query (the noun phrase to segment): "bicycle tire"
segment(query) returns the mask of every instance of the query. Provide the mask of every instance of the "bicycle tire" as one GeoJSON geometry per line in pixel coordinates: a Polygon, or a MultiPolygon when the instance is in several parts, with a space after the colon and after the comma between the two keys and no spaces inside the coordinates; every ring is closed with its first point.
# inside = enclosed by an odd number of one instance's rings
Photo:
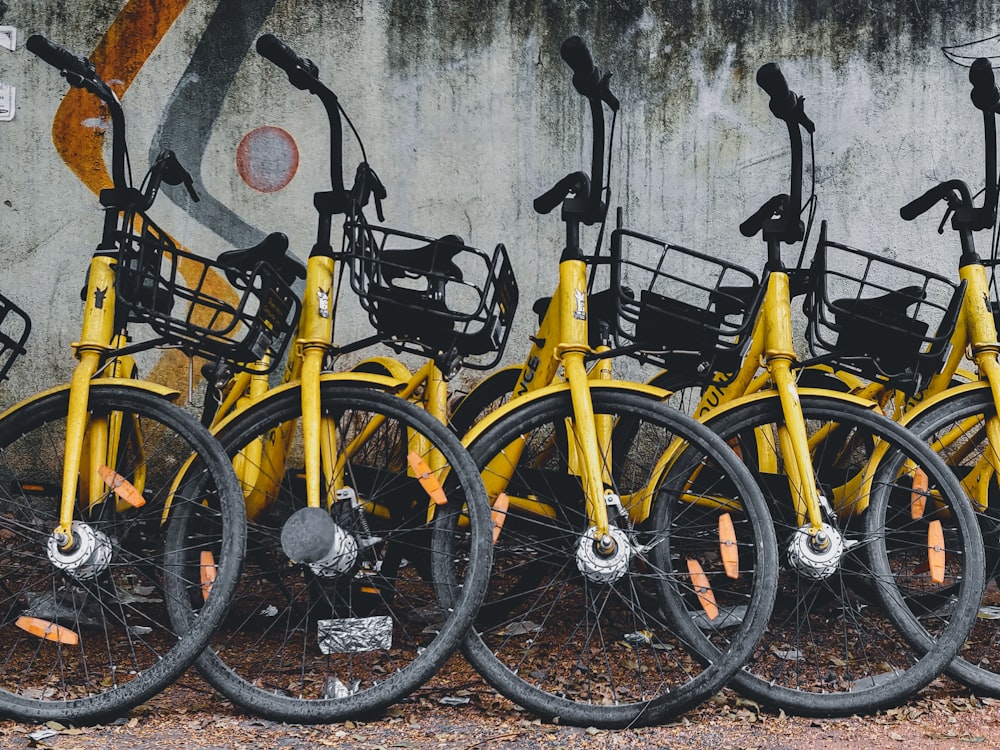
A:
{"type": "MultiPolygon", "coordinates": [[[[266,511],[250,515],[245,571],[231,602],[230,614],[196,664],[204,677],[238,706],[269,719],[302,723],[328,723],[374,715],[420,688],[457,649],[482,600],[491,560],[490,517],[481,478],[457,438],[423,410],[401,398],[367,387],[327,381],[321,384],[322,413],[336,425],[338,445],[347,445],[350,438],[379,415],[386,420],[345,467],[361,506],[344,497],[331,507],[332,518],[357,542],[358,553],[351,567],[328,573],[307,564],[291,562],[281,549],[279,536],[286,518],[304,506],[300,458],[301,430],[295,430],[291,451],[292,461],[279,472],[277,495],[266,511]],[[443,453],[450,471],[442,481],[447,501],[436,507],[433,524],[426,523],[428,496],[416,479],[407,475],[407,452],[418,434],[443,453]],[[437,596],[447,596],[452,606],[446,610],[438,606],[437,596]],[[431,550],[447,557],[436,563],[431,550]]],[[[274,435],[284,424],[294,426],[301,417],[301,390],[297,386],[266,399],[227,424],[217,437],[232,456],[261,436],[274,435]]]]}
{"type": "Polygon", "coordinates": [[[245,538],[242,495],[228,458],[206,429],[187,413],[160,396],[136,387],[96,384],[90,389],[89,415],[124,414],[117,457],[111,468],[146,499],[142,508],[107,501],[116,497],[108,488],[102,502],[84,512],[78,508],[75,531],[94,545],[84,564],[75,566],[46,548],[57,523],[69,396],[68,389],[45,395],[7,412],[0,420],[0,567],[4,572],[0,587],[0,714],[23,721],[56,721],[76,724],[100,722],[119,716],[171,684],[196,658],[225,613],[240,570],[245,538]],[[187,471],[187,482],[170,497],[167,529],[193,505],[214,519],[214,582],[198,619],[181,627],[171,626],[164,603],[182,586],[202,584],[200,576],[191,582],[179,580],[189,571],[175,564],[181,551],[170,545],[161,523],[174,476],[190,456],[198,456],[187,471]],[[129,437],[135,429],[142,441],[129,437]]]}
{"type": "MultiPolygon", "coordinates": [[[[996,407],[989,386],[948,396],[921,413],[907,427],[919,438],[930,444],[936,444],[941,455],[958,476],[964,477],[983,455],[987,439],[985,435],[985,420],[996,416],[996,407]],[[948,433],[947,447],[937,438],[948,433]],[[962,440],[957,439],[957,433],[951,430],[961,430],[962,440]]],[[[984,597],[974,626],[959,655],[952,662],[948,670],[949,675],[981,694],[1000,696],[1000,663],[995,657],[1000,641],[1000,620],[994,618],[1000,611],[1000,597],[988,592],[984,597]]],[[[1000,487],[996,473],[1000,467],[990,465],[993,475],[989,478],[984,499],[988,502],[987,511],[977,513],[986,548],[987,580],[996,579],[1000,561],[1000,487]]]]}
{"type": "Polygon", "coordinates": [[[522,370],[520,366],[511,366],[493,372],[476,384],[456,405],[449,417],[449,425],[455,434],[463,436],[479,421],[493,411],[499,408],[510,400],[522,370]]]}
{"type": "Polygon", "coordinates": [[[570,471],[564,434],[573,407],[567,390],[532,398],[485,429],[467,446],[478,467],[497,467],[510,443],[524,436],[527,442],[505,491],[531,502],[510,505],[494,548],[490,587],[474,628],[462,646],[467,658],[496,690],[549,722],[610,728],[660,723],[703,701],[720,689],[750,654],[769,616],[775,590],[776,553],[772,524],[754,480],[735,455],[711,432],[651,397],[611,385],[591,388],[596,416],[631,420],[629,448],[611,443],[617,454],[601,458],[610,464],[613,488],[627,506],[647,484],[655,488],[650,522],[634,526],[621,518],[615,525],[634,553],[617,579],[597,576],[583,540],[586,527],[580,478],[570,471]],[[678,501],[679,491],[697,469],[715,468],[714,490],[727,499],[737,492],[743,509],[731,509],[739,558],[738,580],[722,574],[719,550],[719,506],[701,512],[697,504],[678,501]],[[696,561],[712,587],[718,612],[712,618],[701,612],[688,559],[696,561]],[[688,441],[688,447],[667,473],[657,463],[675,436],[688,441]],[[699,630],[698,650],[691,650],[692,630],[699,630]],[[704,631],[694,623],[700,617],[704,631]]]}
{"type": "Polygon", "coordinates": [[[753,657],[735,677],[731,686],[765,705],[799,715],[832,717],[873,712],[900,704],[944,671],[963,643],[973,623],[984,579],[982,542],[975,519],[957,481],[938,456],[903,427],[857,403],[832,394],[799,396],[810,437],[829,425],[841,431],[814,442],[813,466],[823,492],[835,501],[841,493],[837,517],[827,513],[828,535],[844,541],[844,557],[825,561],[791,553],[796,540],[803,541],[794,516],[787,478],[781,471],[781,451],[774,438],[783,413],[776,393],[733,409],[705,422],[752,463],[771,508],[782,553],[778,596],[770,624],[753,657]],[[873,482],[866,512],[853,517],[848,514],[856,500],[848,483],[867,462],[875,439],[891,447],[873,482]],[[924,471],[939,503],[918,516],[906,506],[914,493],[900,471],[907,459],[924,471]],[[941,522],[941,535],[947,548],[947,567],[939,584],[929,580],[928,532],[935,521],[941,522]]]}

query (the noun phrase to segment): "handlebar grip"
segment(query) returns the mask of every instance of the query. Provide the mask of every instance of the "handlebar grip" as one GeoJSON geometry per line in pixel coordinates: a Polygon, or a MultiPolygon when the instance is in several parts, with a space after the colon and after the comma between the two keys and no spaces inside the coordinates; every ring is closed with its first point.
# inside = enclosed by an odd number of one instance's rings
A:
{"type": "Polygon", "coordinates": [[[918,198],[915,198],[900,209],[898,214],[906,221],[912,221],[923,213],[930,210],[936,203],[956,190],[956,180],[951,180],[936,185],[918,198]]]}
{"type": "Polygon", "coordinates": [[[752,237],[762,230],[765,221],[777,213],[783,213],[789,200],[788,194],[780,194],[774,196],[766,201],[758,210],[739,225],[739,230],[744,237],[752,237]]]}
{"type": "Polygon", "coordinates": [[[578,197],[585,199],[589,197],[590,180],[588,175],[582,172],[576,172],[567,175],[561,179],[551,188],[533,201],[534,210],[540,214],[548,214],[559,205],[571,192],[575,192],[578,197]]]}
{"type": "Polygon", "coordinates": [[[28,38],[26,45],[28,50],[53,67],[63,71],[74,73],[82,78],[92,79],[97,75],[94,67],[87,58],[77,56],[41,35],[35,34],[28,38]]]}
{"type": "Polygon", "coordinates": [[[258,53],[285,71],[290,77],[298,71],[305,71],[315,77],[318,73],[316,66],[309,60],[298,55],[294,50],[272,34],[267,33],[259,37],[256,43],[256,48],[258,53]]]}
{"type": "Polygon", "coordinates": [[[572,82],[577,92],[584,96],[591,97],[601,94],[601,74],[595,65],[591,54],[584,41],[578,36],[571,36],[562,43],[560,53],[563,59],[574,72],[572,82]]]}
{"type": "Polygon", "coordinates": [[[776,63],[766,63],[760,67],[756,75],[756,81],[761,88],[773,98],[784,99],[790,94],[790,90],[782,72],[776,63]]]}
{"type": "Polygon", "coordinates": [[[973,87],[970,97],[977,108],[984,111],[994,111],[1000,102],[1000,92],[996,85],[994,73],[989,60],[985,58],[978,58],[972,63],[969,73],[969,80],[973,87]]]}
{"type": "Polygon", "coordinates": [[[763,90],[770,95],[769,108],[775,116],[781,119],[786,119],[794,112],[797,102],[797,97],[790,89],[778,65],[774,63],[765,63],[758,71],[756,75],[756,81],[763,90]]]}
{"type": "Polygon", "coordinates": [[[560,54],[563,59],[576,74],[593,76],[597,71],[591,54],[581,37],[575,35],[565,39],[560,48],[560,54]]]}

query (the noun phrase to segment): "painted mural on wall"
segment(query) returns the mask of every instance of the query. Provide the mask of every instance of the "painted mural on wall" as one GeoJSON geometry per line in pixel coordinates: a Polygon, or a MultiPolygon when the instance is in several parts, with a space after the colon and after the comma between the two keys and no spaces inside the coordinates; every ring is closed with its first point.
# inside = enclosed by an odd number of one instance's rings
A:
{"type": "MultiPolygon", "coordinates": [[[[85,3],[5,0],[0,21],[26,35],[39,32],[90,58],[104,77],[115,79],[129,119],[133,155],[171,148],[194,177],[199,204],[167,187],[162,224],[194,250],[210,255],[256,242],[276,228],[289,234],[297,256],[306,256],[313,241],[312,192],[328,187],[329,136],[321,110],[252,51],[259,34],[273,32],[316,61],[366,139],[371,160],[389,189],[389,224],[426,234],[458,233],[481,247],[503,241],[510,249],[526,300],[550,292],[561,229],[530,210],[531,199],[563,174],[586,166],[588,121],[558,54],[559,41],[576,32],[588,39],[598,65],[614,72],[613,84],[623,104],[611,173],[613,206],[621,204],[634,227],[759,266],[761,248],[740,240],[735,226],[783,179],[783,134],[775,127],[752,75],[762,62],[778,61],[817,121],[817,173],[824,212],[844,240],[896,253],[931,253],[931,229],[898,225],[897,207],[939,179],[980,173],[980,155],[963,138],[975,128],[964,72],[944,59],[939,46],[992,35],[1000,26],[992,4],[975,0],[931,0],[874,8],[866,1],[802,2],[592,0],[580,2],[524,0],[488,4],[451,0],[100,0],[85,3]]],[[[8,252],[0,253],[0,285],[23,292],[30,312],[41,319],[34,344],[40,369],[9,389],[24,394],[63,378],[71,365],[68,345],[78,325],[75,291],[82,278],[83,251],[72,248],[101,230],[90,196],[109,185],[101,110],[95,98],[65,85],[20,48],[0,51],[0,80],[16,90],[11,122],[0,122],[6,160],[0,179],[8,252]]],[[[175,386],[188,381],[187,363],[162,354],[150,374],[175,386]]],[[[347,143],[347,163],[358,157],[354,143],[347,143]]],[[[349,323],[360,331],[365,323],[359,314],[349,323]]]]}

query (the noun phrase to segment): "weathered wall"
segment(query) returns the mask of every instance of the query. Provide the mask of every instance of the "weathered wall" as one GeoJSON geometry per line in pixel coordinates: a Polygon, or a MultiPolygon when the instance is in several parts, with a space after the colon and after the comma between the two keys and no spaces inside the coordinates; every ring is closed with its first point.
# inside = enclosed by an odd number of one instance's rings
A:
{"type": "MultiPolygon", "coordinates": [[[[980,116],[969,103],[966,70],[948,62],[938,47],[994,34],[999,21],[992,3],[969,0],[911,0],[898,4],[857,1],[633,0],[466,2],[459,0],[123,0],[4,0],[0,23],[18,28],[17,50],[0,50],[0,81],[16,86],[16,116],[0,125],[1,289],[27,307],[35,324],[30,353],[0,394],[4,403],[66,378],[72,363],[68,344],[78,336],[79,287],[101,227],[95,191],[104,185],[101,112],[84,96],[66,98],[66,82],[22,47],[27,36],[37,32],[94,59],[106,76],[120,79],[135,177],[140,180],[151,154],[170,146],[196,175],[203,202],[191,205],[179,192],[161,197],[154,216],[186,245],[205,255],[252,242],[274,228],[286,232],[303,258],[313,242],[312,192],[328,187],[328,133],[320,103],[289,85],[281,72],[252,52],[256,36],[271,31],[314,60],[364,137],[369,159],[388,188],[387,224],[427,234],[458,233],[482,248],[503,240],[512,251],[524,301],[551,291],[562,233],[558,220],[533,214],[530,200],[565,173],[587,166],[590,123],[557,51],[563,38],[576,32],[589,41],[599,66],[614,71],[613,86],[622,103],[611,183],[613,205],[624,205],[629,226],[761,268],[763,244],[740,237],[736,225],[788,179],[786,137],[753,80],[760,63],[777,61],[815,121],[819,209],[837,239],[953,273],[957,251],[954,236],[934,234],[939,213],[908,226],[898,219],[898,207],[937,181],[958,176],[979,188],[982,177],[980,116]],[[286,141],[270,164],[240,174],[236,150],[246,135],[268,124],[288,131],[299,155],[295,165],[286,141]]],[[[510,355],[523,353],[530,304],[523,304],[510,355]]],[[[356,314],[340,327],[343,338],[365,328],[356,314]]],[[[352,171],[360,152],[349,143],[346,160],[352,171]]]]}

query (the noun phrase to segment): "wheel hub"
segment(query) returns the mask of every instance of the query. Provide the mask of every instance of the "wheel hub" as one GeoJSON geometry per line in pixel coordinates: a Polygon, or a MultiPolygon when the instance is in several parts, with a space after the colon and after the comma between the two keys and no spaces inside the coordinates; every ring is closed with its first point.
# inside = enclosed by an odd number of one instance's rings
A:
{"type": "Polygon", "coordinates": [[[634,550],[625,531],[616,527],[609,527],[609,539],[596,537],[596,526],[592,528],[580,538],[577,550],[577,565],[579,570],[590,580],[596,583],[605,584],[613,583],[622,577],[628,569],[634,550]]]}
{"type": "Polygon", "coordinates": [[[307,564],[316,575],[331,578],[346,574],[353,570],[359,555],[359,546],[356,537],[334,521],[327,511],[319,508],[306,507],[294,512],[284,523],[281,534],[282,551],[294,562],[307,564]]]}
{"type": "Polygon", "coordinates": [[[795,530],[788,547],[788,557],[790,565],[803,576],[817,580],[825,579],[834,574],[839,567],[846,547],[843,537],[837,529],[824,522],[819,530],[811,536],[808,525],[795,530]]]}
{"type": "Polygon", "coordinates": [[[51,563],[57,568],[64,571],[77,580],[89,580],[99,575],[109,567],[112,556],[112,543],[106,534],[81,521],[73,521],[71,526],[72,542],[68,549],[64,549],[57,535],[50,536],[47,543],[47,555],[51,563]]]}
{"type": "Polygon", "coordinates": [[[316,575],[331,578],[343,575],[353,570],[358,556],[358,543],[354,536],[338,525],[334,526],[332,544],[328,553],[321,559],[308,564],[310,568],[316,575]]]}

